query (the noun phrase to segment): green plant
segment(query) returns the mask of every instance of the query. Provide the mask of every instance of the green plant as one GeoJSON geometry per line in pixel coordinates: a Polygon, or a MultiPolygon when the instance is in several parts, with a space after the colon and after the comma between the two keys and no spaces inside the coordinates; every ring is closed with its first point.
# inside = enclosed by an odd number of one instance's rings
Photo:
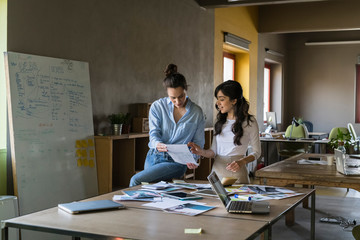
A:
{"type": "Polygon", "coordinates": [[[110,119],[111,124],[129,124],[130,122],[130,113],[125,113],[127,114],[122,113],[118,113],[116,114],[112,114],[108,116],[109,121],[110,119]]]}
{"type": "Polygon", "coordinates": [[[354,145],[355,144],[351,142],[351,136],[349,132],[347,133],[343,133],[339,128],[338,130],[337,137],[335,138],[330,139],[330,140],[329,144],[332,149],[334,149],[338,148],[339,144],[339,142],[343,142],[345,147],[348,153],[350,149],[350,147],[354,145]]]}

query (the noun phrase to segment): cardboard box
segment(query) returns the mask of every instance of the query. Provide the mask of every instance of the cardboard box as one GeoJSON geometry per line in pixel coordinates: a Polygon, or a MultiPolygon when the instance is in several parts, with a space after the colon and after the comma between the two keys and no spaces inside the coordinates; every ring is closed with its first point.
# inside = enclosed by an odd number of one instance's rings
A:
{"type": "Polygon", "coordinates": [[[141,118],[135,117],[137,118],[133,118],[133,124],[132,128],[133,132],[138,133],[142,133],[149,132],[149,119],[147,118],[141,118]]]}
{"type": "Polygon", "coordinates": [[[135,114],[135,117],[144,118],[148,118],[149,114],[149,110],[150,110],[151,103],[138,103],[136,104],[135,105],[136,110],[135,114]]]}

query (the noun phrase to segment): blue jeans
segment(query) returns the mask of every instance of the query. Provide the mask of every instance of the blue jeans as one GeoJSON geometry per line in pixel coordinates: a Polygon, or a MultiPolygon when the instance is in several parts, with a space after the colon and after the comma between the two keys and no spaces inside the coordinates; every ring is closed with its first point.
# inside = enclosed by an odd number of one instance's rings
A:
{"type": "Polygon", "coordinates": [[[150,149],[147,154],[146,160],[145,161],[144,170],[136,174],[131,178],[130,183],[130,187],[138,185],[142,182],[153,182],[166,181],[170,180],[174,178],[181,178],[185,173],[188,166],[174,162],[167,152],[159,152],[155,149],[150,149]]]}

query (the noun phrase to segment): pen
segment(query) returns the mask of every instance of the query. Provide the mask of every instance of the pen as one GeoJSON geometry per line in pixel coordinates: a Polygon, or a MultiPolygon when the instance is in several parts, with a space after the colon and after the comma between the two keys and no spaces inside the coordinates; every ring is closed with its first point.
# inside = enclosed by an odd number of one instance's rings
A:
{"type": "Polygon", "coordinates": [[[234,197],[237,198],[238,198],[238,194],[234,194],[234,197]]]}

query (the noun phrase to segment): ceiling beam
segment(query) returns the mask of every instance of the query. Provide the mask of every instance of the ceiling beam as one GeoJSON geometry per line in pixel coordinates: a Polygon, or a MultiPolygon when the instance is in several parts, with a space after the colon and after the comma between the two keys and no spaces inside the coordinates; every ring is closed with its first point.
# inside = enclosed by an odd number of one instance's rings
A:
{"type": "Polygon", "coordinates": [[[210,8],[231,7],[245,6],[258,5],[283,4],[288,3],[313,2],[326,1],[330,1],[328,0],[195,0],[201,7],[210,8]]]}

